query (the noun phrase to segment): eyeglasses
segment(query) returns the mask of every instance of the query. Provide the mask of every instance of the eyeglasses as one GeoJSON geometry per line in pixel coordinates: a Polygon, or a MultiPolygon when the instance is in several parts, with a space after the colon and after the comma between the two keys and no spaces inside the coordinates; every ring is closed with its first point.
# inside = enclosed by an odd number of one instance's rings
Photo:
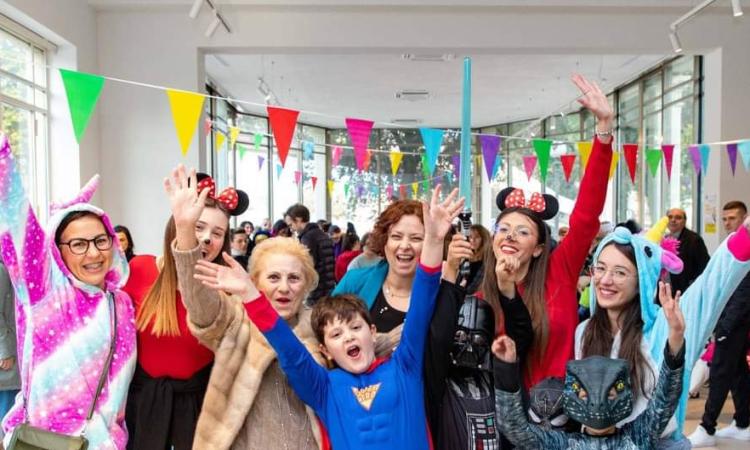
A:
{"type": "Polygon", "coordinates": [[[610,273],[613,281],[618,284],[622,284],[629,278],[634,277],[630,273],[623,269],[615,268],[610,270],[605,267],[600,265],[595,266],[591,267],[591,273],[592,277],[596,279],[600,279],[604,277],[607,273],[610,273]]]}
{"type": "Polygon", "coordinates": [[[513,239],[518,240],[519,237],[524,240],[529,239],[535,237],[535,234],[529,227],[521,225],[516,227],[512,229],[506,225],[501,224],[497,224],[495,228],[495,235],[499,237],[500,239],[504,239],[508,236],[512,235],[513,239]]]}
{"type": "Polygon", "coordinates": [[[107,234],[103,234],[97,236],[92,239],[75,238],[67,242],[62,242],[57,245],[67,245],[69,248],[71,253],[75,255],[83,255],[87,253],[89,249],[90,243],[93,243],[96,249],[100,251],[105,251],[111,249],[113,242],[113,237],[107,234]]]}

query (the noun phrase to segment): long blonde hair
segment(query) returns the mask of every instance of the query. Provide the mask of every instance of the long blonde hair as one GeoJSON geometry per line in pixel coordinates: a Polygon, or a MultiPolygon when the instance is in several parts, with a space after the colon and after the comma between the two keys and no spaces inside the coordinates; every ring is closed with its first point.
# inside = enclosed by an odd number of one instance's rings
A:
{"type": "MultiPolygon", "coordinates": [[[[151,328],[151,333],[158,337],[167,336],[179,336],[180,332],[177,314],[177,292],[179,288],[175,262],[172,252],[172,244],[176,237],[176,228],[174,219],[171,215],[165,227],[162,258],[162,266],[158,276],[141,303],[136,314],[136,326],[139,331],[145,331],[151,328]]],[[[221,253],[230,251],[230,232],[226,229],[222,251],[213,262],[220,264],[225,264],[221,253]]],[[[206,208],[217,208],[223,211],[216,203],[209,199],[206,203],[206,208]]]]}

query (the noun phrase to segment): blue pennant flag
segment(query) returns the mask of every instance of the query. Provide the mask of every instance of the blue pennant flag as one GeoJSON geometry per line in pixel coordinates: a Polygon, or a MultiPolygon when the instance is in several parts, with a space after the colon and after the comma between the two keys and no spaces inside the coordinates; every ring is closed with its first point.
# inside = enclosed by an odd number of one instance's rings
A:
{"type": "Polygon", "coordinates": [[[441,149],[444,134],[444,130],[439,129],[425,128],[424,127],[419,129],[422,137],[425,148],[427,168],[428,168],[428,176],[433,176],[436,166],[438,155],[441,149]]]}

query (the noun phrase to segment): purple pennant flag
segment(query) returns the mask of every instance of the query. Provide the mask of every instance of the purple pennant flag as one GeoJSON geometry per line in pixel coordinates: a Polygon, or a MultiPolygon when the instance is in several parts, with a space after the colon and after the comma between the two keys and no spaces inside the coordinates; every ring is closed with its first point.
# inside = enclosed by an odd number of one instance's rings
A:
{"type": "Polygon", "coordinates": [[[737,156],[737,145],[736,143],[732,143],[727,145],[727,153],[730,163],[731,169],[734,177],[735,173],[737,156]]]}
{"type": "Polygon", "coordinates": [[[260,155],[258,155],[258,170],[261,170],[265,159],[264,156],[260,155]]]}
{"type": "Polygon", "coordinates": [[[451,159],[454,170],[454,172],[456,179],[458,179],[460,172],[460,155],[453,155],[451,159]]]}
{"type": "Polygon", "coordinates": [[[701,153],[698,145],[690,145],[688,148],[689,155],[694,167],[695,172],[700,175],[701,171],[701,153]]]}
{"type": "Polygon", "coordinates": [[[494,173],[496,160],[498,155],[498,151],[501,143],[501,139],[499,136],[489,135],[480,135],[479,138],[481,146],[484,163],[487,175],[489,180],[492,180],[494,173]]]}

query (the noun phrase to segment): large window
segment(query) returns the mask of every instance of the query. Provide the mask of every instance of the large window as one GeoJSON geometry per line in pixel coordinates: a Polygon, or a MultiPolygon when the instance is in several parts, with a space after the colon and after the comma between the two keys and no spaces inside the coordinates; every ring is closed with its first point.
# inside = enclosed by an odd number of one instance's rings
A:
{"type": "Polygon", "coordinates": [[[7,135],[22,176],[24,186],[31,202],[38,214],[44,215],[47,209],[47,141],[48,131],[46,50],[39,43],[41,39],[0,15],[0,131],[7,135]]]}

